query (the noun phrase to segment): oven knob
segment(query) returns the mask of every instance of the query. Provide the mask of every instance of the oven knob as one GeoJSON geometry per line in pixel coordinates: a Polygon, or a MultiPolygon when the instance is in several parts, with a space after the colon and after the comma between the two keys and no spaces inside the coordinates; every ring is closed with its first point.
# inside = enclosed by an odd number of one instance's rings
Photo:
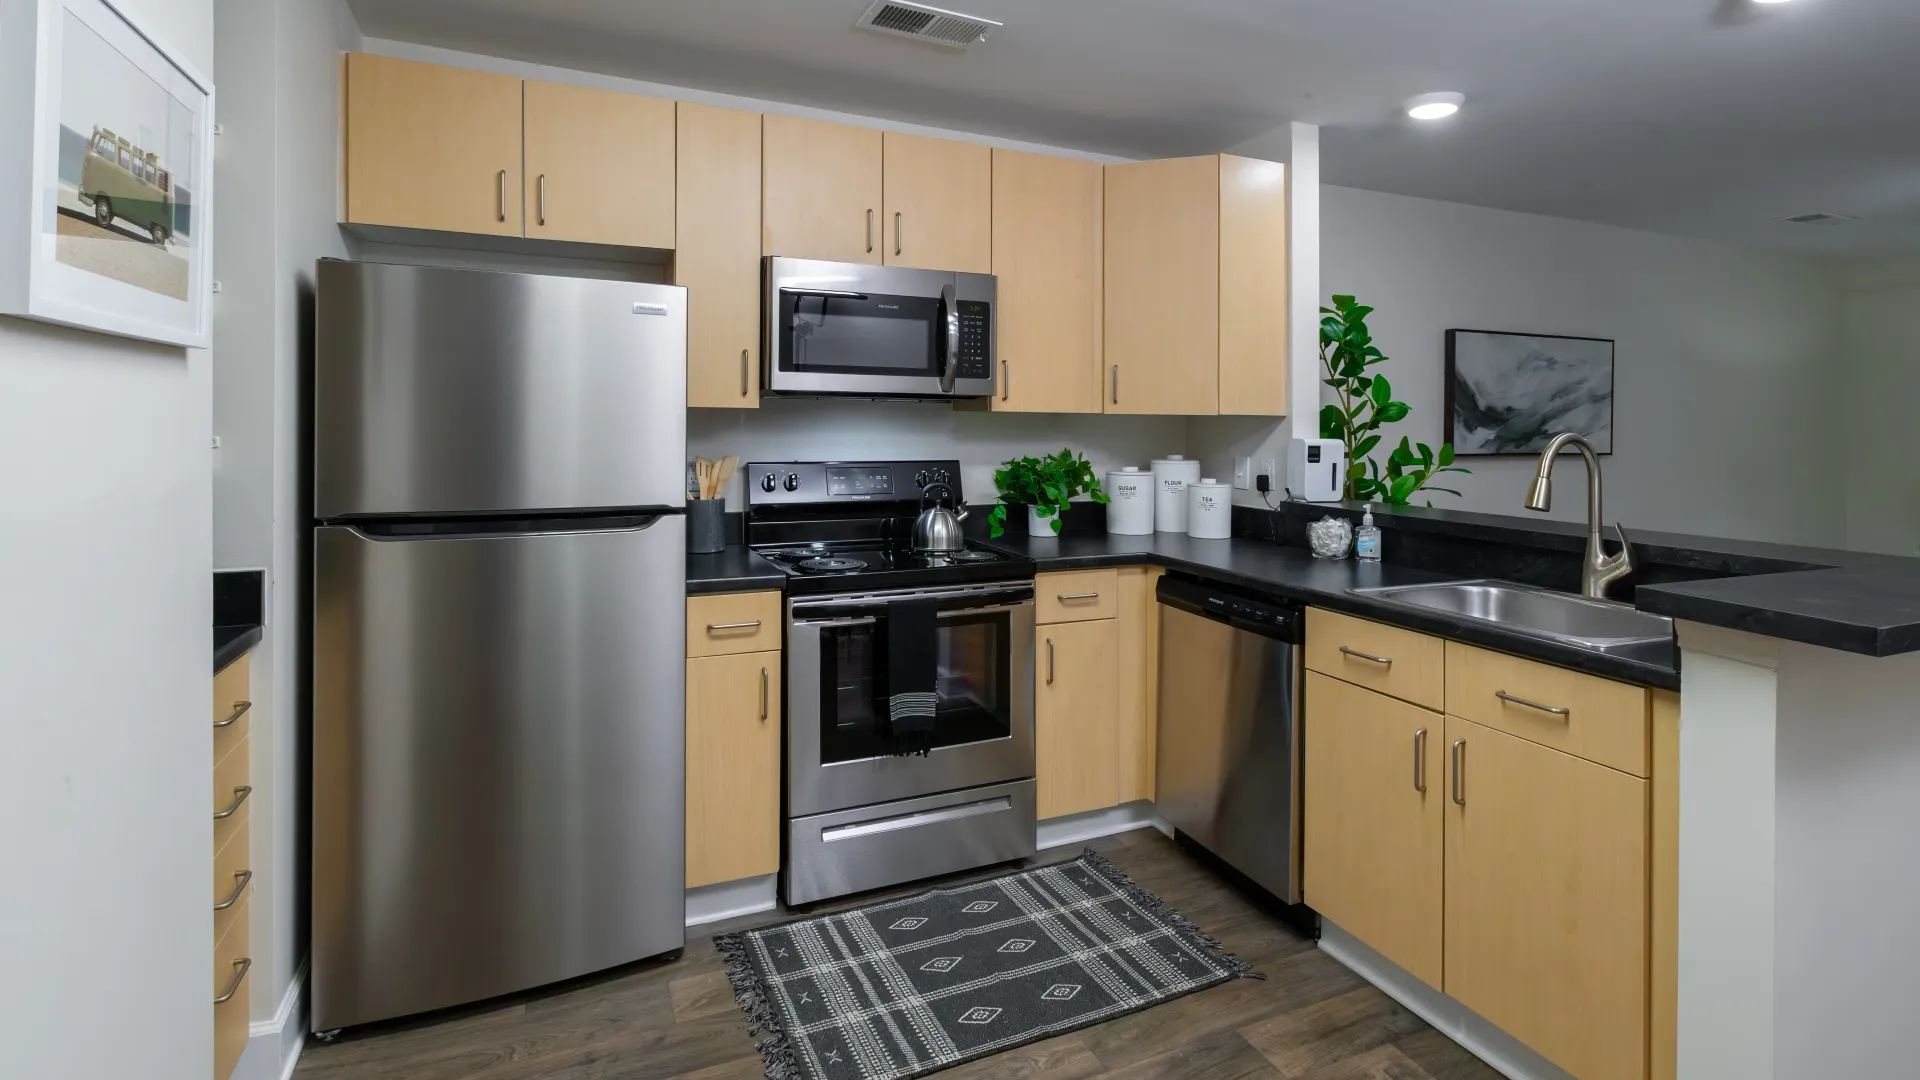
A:
{"type": "Polygon", "coordinates": [[[924,488],[928,483],[930,478],[929,473],[925,470],[921,470],[915,474],[914,480],[916,487],[924,488]]]}
{"type": "Polygon", "coordinates": [[[775,490],[776,484],[776,478],[775,474],[769,473],[762,477],[759,485],[763,491],[771,493],[775,490]]]}
{"type": "Polygon", "coordinates": [[[785,489],[790,492],[797,490],[800,484],[800,479],[796,473],[790,473],[786,476],[784,484],[785,489]]]}

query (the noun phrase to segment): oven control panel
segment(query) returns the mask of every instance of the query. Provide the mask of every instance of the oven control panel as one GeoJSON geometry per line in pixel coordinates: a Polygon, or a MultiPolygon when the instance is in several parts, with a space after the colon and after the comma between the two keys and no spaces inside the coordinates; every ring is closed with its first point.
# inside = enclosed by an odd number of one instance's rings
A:
{"type": "Polygon", "coordinates": [[[918,503],[928,485],[943,484],[951,492],[954,503],[961,500],[959,464],[956,460],[931,461],[750,463],[742,467],[749,506],[791,506],[904,501],[918,503]]]}

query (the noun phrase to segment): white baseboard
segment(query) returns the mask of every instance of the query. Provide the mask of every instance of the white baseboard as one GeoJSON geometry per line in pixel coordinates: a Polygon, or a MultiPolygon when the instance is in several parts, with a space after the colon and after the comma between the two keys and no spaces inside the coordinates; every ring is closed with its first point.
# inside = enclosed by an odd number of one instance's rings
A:
{"type": "Polygon", "coordinates": [[[771,874],[692,888],[686,891],[685,908],[685,925],[690,927],[772,910],[778,908],[777,893],[778,874],[771,874]]]}
{"type": "Polygon", "coordinates": [[[1082,843],[1102,837],[1128,832],[1139,828],[1154,827],[1171,836],[1171,827],[1157,817],[1152,803],[1142,800],[1104,809],[1057,817],[1040,821],[1037,827],[1037,848],[1041,850],[1082,843]]]}
{"type": "Polygon", "coordinates": [[[308,961],[303,959],[271,1018],[253,1022],[250,1026],[248,1043],[234,1070],[231,1080],[290,1080],[304,1046],[306,1035],[306,993],[308,961]]]}
{"type": "Polygon", "coordinates": [[[1319,947],[1510,1080],[1573,1080],[1577,1079],[1451,997],[1431,987],[1323,917],[1319,947]]]}

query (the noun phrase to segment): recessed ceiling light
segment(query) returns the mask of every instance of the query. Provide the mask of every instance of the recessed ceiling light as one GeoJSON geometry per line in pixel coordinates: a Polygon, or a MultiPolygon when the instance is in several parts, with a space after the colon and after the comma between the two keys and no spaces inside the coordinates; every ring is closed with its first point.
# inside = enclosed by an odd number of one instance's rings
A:
{"type": "Polygon", "coordinates": [[[1452,116],[1459,111],[1465,100],[1464,94],[1456,92],[1438,92],[1420,95],[1407,100],[1404,105],[1407,115],[1412,118],[1420,120],[1437,120],[1452,116]]]}
{"type": "Polygon", "coordinates": [[[1754,3],[1765,4],[1775,4],[1788,2],[1788,0],[1753,0],[1754,3]]]}

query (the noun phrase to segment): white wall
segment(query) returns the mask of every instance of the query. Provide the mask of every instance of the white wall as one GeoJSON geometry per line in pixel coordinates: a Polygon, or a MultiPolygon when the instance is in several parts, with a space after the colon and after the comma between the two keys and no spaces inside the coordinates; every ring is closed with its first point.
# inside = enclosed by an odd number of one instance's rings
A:
{"type": "MultiPolygon", "coordinates": [[[[1368,321],[1390,361],[1382,369],[1414,412],[1393,430],[1433,444],[1441,442],[1445,330],[1456,327],[1611,337],[1616,340],[1616,453],[1605,459],[1608,517],[1647,527],[1714,535],[1840,545],[1843,504],[1832,456],[1816,449],[1831,442],[1841,408],[1839,287],[1835,273],[1820,263],[1715,244],[1571,221],[1329,186],[1322,189],[1322,291],[1353,294],[1379,310],[1368,321]]],[[[1434,496],[1435,506],[1519,514],[1532,463],[1520,458],[1468,460],[1473,476],[1454,476],[1466,497],[1434,496]]],[[[1195,447],[1212,471],[1227,468],[1234,452],[1284,457],[1271,422],[1194,421],[1195,447]]],[[[1568,463],[1553,517],[1584,519],[1578,464],[1568,463]]]]}
{"type": "MultiPolygon", "coordinates": [[[[212,1068],[209,777],[211,758],[211,655],[209,355],[0,317],[0,823],[0,1018],[0,1076],[76,1076],[203,1080],[212,1068]]],[[[197,68],[213,71],[212,0],[128,0],[124,7],[197,68]]]]}
{"type": "Polygon", "coordinates": [[[1856,267],[1847,274],[1844,345],[1847,361],[1846,414],[1831,430],[1846,439],[1846,543],[1851,549],[1911,555],[1920,547],[1920,454],[1915,454],[1914,403],[1920,400],[1920,260],[1856,267]]]}

